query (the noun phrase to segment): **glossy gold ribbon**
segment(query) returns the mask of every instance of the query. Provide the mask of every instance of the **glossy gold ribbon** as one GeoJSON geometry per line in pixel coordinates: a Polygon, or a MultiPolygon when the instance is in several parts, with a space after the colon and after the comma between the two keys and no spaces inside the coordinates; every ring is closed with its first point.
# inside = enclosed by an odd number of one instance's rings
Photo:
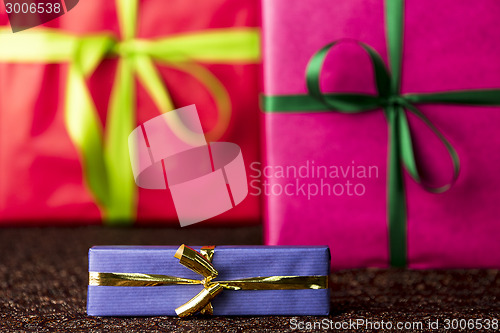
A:
{"type": "Polygon", "coordinates": [[[213,314],[213,309],[211,302],[223,289],[238,290],[286,290],[309,289],[328,289],[328,277],[319,275],[307,276],[281,276],[253,277],[241,279],[224,281],[214,281],[219,273],[211,263],[214,254],[215,246],[205,246],[199,252],[185,245],[181,245],[175,254],[181,264],[204,277],[202,280],[190,279],[165,275],[133,273],[111,273],[89,272],[89,286],[118,286],[122,287],[129,286],[152,286],[181,285],[185,284],[192,285],[203,285],[204,289],[186,303],[174,310],[179,317],[186,317],[199,312],[203,314],[213,314]]]}

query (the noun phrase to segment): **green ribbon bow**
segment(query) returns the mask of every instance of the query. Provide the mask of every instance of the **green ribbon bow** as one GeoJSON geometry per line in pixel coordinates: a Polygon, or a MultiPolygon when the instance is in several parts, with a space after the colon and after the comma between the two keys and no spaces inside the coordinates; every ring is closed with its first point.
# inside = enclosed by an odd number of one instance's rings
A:
{"type": "Polygon", "coordinates": [[[387,68],[379,53],[365,43],[356,42],[369,56],[374,72],[377,95],[338,93],[321,93],[319,77],[326,57],[329,51],[344,40],[333,42],[323,47],[311,57],[306,70],[306,83],[309,95],[282,95],[264,96],[263,107],[266,112],[312,112],[333,111],[351,114],[382,108],[388,123],[389,131],[388,182],[388,219],[390,264],[395,267],[405,267],[407,263],[407,240],[406,221],[407,215],[405,190],[401,162],[411,177],[428,191],[437,193],[447,191],[459,176],[460,166],[458,155],[452,145],[420,110],[414,105],[426,103],[484,105],[500,105],[500,89],[484,90],[449,91],[445,92],[420,94],[401,94],[400,89],[401,65],[402,60],[404,0],[385,0],[386,16],[386,30],[391,71],[387,68]],[[453,163],[453,176],[451,181],[444,186],[434,187],[423,183],[413,150],[412,133],[408,125],[407,112],[413,113],[429,127],[445,147],[453,163]]]}
{"type": "Polygon", "coordinates": [[[38,63],[69,62],[65,108],[65,122],[70,137],[79,151],[83,162],[84,176],[87,185],[97,201],[106,223],[132,222],[135,216],[136,187],[133,178],[128,153],[127,137],[135,127],[135,74],[151,96],[161,113],[175,109],[160,75],[154,64],[154,60],[188,73],[205,85],[214,99],[220,115],[216,126],[206,135],[215,141],[226,128],[231,116],[231,105],[227,91],[217,78],[197,62],[224,63],[246,63],[259,61],[259,36],[256,28],[225,28],[172,36],[151,40],[136,38],[136,24],[138,9],[138,0],[116,0],[117,12],[121,30],[122,41],[107,33],[82,36],[71,35],[54,29],[33,29],[20,33],[13,34],[5,28],[0,33],[0,61],[19,63],[33,62],[38,63]],[[109,105],[106,128],[104,133],[86,82],[106,56],[118,57],[118,66],[109,105]]]}

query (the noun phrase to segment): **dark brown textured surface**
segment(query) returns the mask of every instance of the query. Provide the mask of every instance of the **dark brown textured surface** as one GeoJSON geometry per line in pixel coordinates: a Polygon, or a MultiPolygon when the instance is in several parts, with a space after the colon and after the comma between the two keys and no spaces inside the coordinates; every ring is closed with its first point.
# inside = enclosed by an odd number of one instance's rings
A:
{"type": "MultiPolygon", "coordinates": [[[[133,318],[99,318],[86,316],[87,253],[89,246],[101,244],[142,244],[151,245],[188,243],[193,245],[204,244],[261,244],[261,230],[257,227],[222,229],[120,229],[88,227],[71,229],[0,229],[0,331],[32,331],[43,332],[84,331],[105,332],[109,331],[196,332],[268,332],[291,331],[291,320],[321,323],[322,317],[243,317],[236,318],[200,317],[184,320],[169,317],[133,318]]],[[[399,321],[422,322],[425,329],[429,321],[440,320],[440,329],[432,332],[444,331],[444,319],[481,319],[484,323],[486,319],[500,319],[500,272],[495,270],[443,271],[368,270],[339,271],[331,276],[332,294],[332,312],[328,320],[339,323],[359,319],[369,320],[373,323],[383,320],[394,325],[399,321]]],[[[343,332],[365,332],[370,330],[343,330],[343,332]]],[[[466,328],[463,332],[480,331],[466,328]]]]}

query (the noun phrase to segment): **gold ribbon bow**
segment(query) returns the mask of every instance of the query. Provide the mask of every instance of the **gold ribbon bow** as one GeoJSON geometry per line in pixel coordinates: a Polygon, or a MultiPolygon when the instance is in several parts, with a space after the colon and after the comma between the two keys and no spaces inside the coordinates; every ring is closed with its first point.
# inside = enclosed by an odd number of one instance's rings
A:
{"type": "Polygon", "coordinates": [[[175,309],[176,314],[180,317],[186,317],[199,312],[203,314],[213,314],[213,309],[211,302],[223,289],[238,290],[286,290],[309,289],[328,289],[328,277],[319,275],[305,276],[281,276],[255,277],[224,281],[214,281],[219,273],[211,263],[215,250],[215,246],[204,246],[199,252],[185,245],[180,245],[174,256],[179,259],[180,264],[203,276],[203,280],[189,279],[166,275],[131,273],[111,273],[89,272],[89,285],[96,286],[156,286],[190,284],[198,284],[203,285],[204,289],[186,303],[175,309]]]}

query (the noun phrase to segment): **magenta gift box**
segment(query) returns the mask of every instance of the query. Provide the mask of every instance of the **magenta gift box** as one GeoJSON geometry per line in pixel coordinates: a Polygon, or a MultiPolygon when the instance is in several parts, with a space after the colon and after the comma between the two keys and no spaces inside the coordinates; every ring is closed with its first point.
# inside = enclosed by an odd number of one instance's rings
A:
{"type": "MultiPolygon", "coordinates": [[[[265,113],[265,163],[262,170],[266,200],[266,244],[298,245],[328,244],[332,249],[332,265],[333,269],[389,265],[387,199],[388,127],[382,109],[353,115],[331,112],[265,113]]],[[[425,104],[418,107],[454,146],[460,158],[461,170],[456,183],[445,193],[431,194],[404,173],[407,208],[407,259],[409,268],[453,268],[500,267],[500,153],[500,108],[486,106],[425,104]]],[[[498,22],[500,2],[493,0],[456,2],[452,0],[432,1],[405,1],[404,15],[401,93],[431,93],[451,90],[496,89],[500,87],[500,51],[498,22]]],[[[383,1],[345,0],[263,0],[264,94],[269,95],[306,94],[305,71],[310,57],[326,44],[339,39],[355,39],[371,45],[387,63],[386,31],[383,1]]],[[[321,78],[321,88],[327,92],[375,93],[375,88],[369,56],[353,43],[344,43],[331,52],[325,61],[321,78]]],[[[414,116],[408,115],[408,121],[413,134],[413,143],[419,165],[429,179],[437,183],[446,183],[452,174],[451,161],[436,136],[414,116]]]]}

